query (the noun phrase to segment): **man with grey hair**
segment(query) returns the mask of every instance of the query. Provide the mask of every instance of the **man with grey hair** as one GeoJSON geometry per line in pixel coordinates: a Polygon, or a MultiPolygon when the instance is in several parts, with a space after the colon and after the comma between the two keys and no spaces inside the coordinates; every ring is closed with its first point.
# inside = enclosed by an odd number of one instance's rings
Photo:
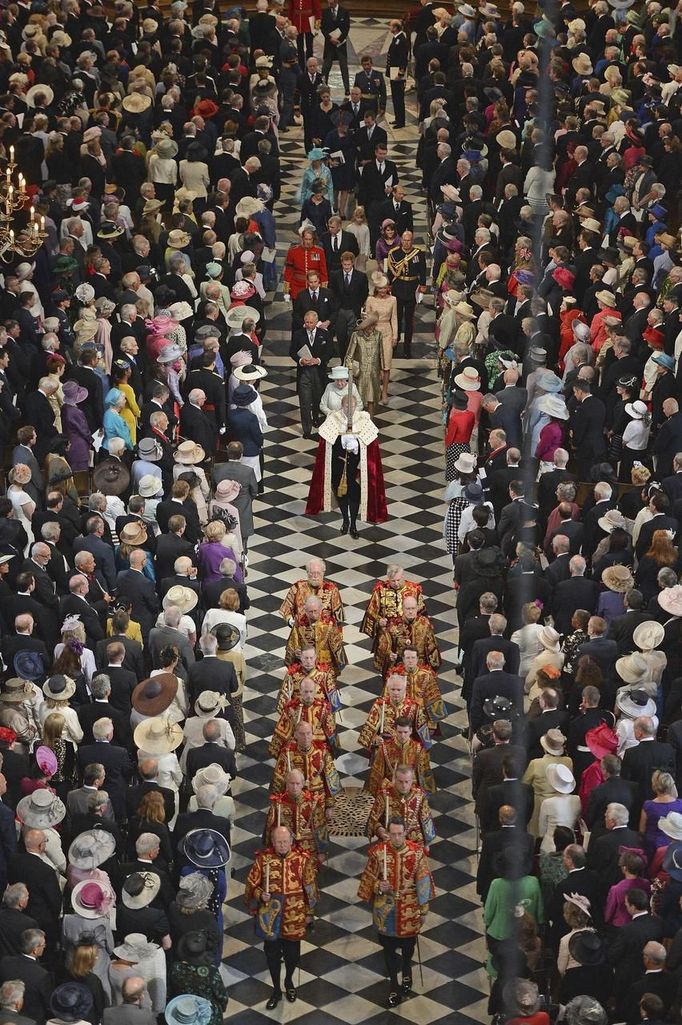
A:
{"type": "Polygon", "coordinates": [[[587,854],[587,869],[593,872],[598,881],[599,890],[605,895],[610,887],[623,878],[619,865],[620,855],[623,847],[642,849],[643,843],[640,833],[630,828],[628,824],[631,814],[626,806],[616,801],[607,805],[604,815],[605,832],[591,838],[587,854]]]}
{"type": "Polygon", "coordinates": [[[25,930],[31,928],[38,928],[38,922],[25,912],[29,901],[28,887],[22,881],[7,886],[2,897],[2,903],[0,907],[0,957],[20,954],[20,937],[25,930]]]}
{"type": "Polygon", "coordinates": [[[20,980],[9,980],[0,986],[0,1017],[5,1025],[34,1025],[31,1019],[19,1013],[23,1008],[26,983],[20,980]]]}
{"type": "MultiPolygon", "coordinates": [[[[67,812],[71,821],[75,816],[87,814],[90,810],[90,798],[104,789],[106,776],[104,766],[100,763],[95,762],[86,766],[83,772],[83,786],[70,791],[67,796],[67,812]]],[[[113,812],[109,804],[103,817],[113,819],[113,812]]]]}
{"type": "Polygon", "coordinates": [[[505,669],[505,655],[503,651],[490,649],[485,657],[486,670],[474,678],[469,709],[470,732],[472,737],[487,719],[483,709],[486,701],[497,697],[508,698],[518,713],[523,711],[523,679],[505,669]]]}
{"type": "MultiPolygon", "coordinates": [[[[166,912],[175,896],[175,889],[172,884],[168,872],[156,864],[161,852],[161,841],[159,836],[153,833],[142,832],[135,841],[135,860],[122,864],[119,878],[124,880],[133,873],[150,873],[157,876],[160,882],[159,893],[150,906],[156,908],[163,908],[166,912]]],[[[167,850],[164,855],[168,856],[167,850]]]]}
{"type": "Polygon", "coordinates": [[[144,1007],[143,1002],[147,993],[147,985],[144,978],[135,975],[124,979],[121,992],[124,1004],[105,1008],[102,1014],[102,1025],[155,1025],[157,1017],[153,1011],[144,1007]]]}
{"type": "Polygon", "coordinates": [[[49,575],[47,568],[50,563],[52,553],[49,545],[42,541],[32,544],[30,557],[23,562],[20,572],[32,574],[35,580],[35,590],[32,597],[42,605],[51,615],[58,613],[59,603],[55,588],[55,583],[49,575]]]}
{"type": "Polygon", "coordinates": [[[622,755],[621,777],[638,785],[641,803],[652,798],[652,776],[655,771],[669,773],[674,780],[676,773],[676,756],[674,748],[669,744],[656,739],[658,720],[654,720],[649,716],[643,715],[634,719],[633,732],[636,745],[628,748],[622,755]]]}
{"type": "Polygon", "coordinates": [[[289,626],[293,627],[295,619],[303,614],[306,600],[311,597],[318,598],[322,603],[323,610],[338,622],[343,620],[343,608],[338,586],[330,581],[325,580],[326,565],[323,560],[315,558],[308,561],[305,566],[307,580],[301,579],[292,584],[281,605],[279,611],[280,615],[287,621],[289,626]]]}
{"type": "Polygon", "coordinates": [[[573,555],[569,562],[570,577],[559,582],[554,591],[550,607],[555,629],[564,635],[572,631],[571,622],[574,612],[579,609],[585,610],[591,614],[595,613],[600,589],[598,582],[585,577],[586,567],[586,560],[580,555],[573,555]]]}
{"type": "Polygon", "coordinates": [[[112,719],[104,716],[94,721],[92,728],[94,743],[80,746],[77,755],[77,764],[82,779],[87,766],[96,763],[101,763],[105,768],[107,789],[115,817],[119,821],[125,821],[125,796],[127,784],[133,773],[133,768],[127,749],[112,744],[114,732],[112,719]]]}
{"type": "MultiPolygon", "coordinates": [[[[0,960],[0,982],[3,986],[8,983],[16,987],[13,995],[18,997],[18,987],[23,985],[23,1002],[20,1006],[24,1013],[26,1019],[32,1022],[45,1022],[50,1016],[50,1000],[54,986],[51,975],[39,962],[46,950],[46,932],[39,928],[28,928],[21,934],[19,944],[21,954],[4,956],[0,960]]],[[[2,1021],[11,1020],[0,1014],[2,1021]]]]}
{"type": "Polygon", "coordinates": [[[235,758],[233,752],[226,747],[223,740],[224,732],[223,724],[220,719],[213,718],[204,720],[202,735],[203,743],[189,751],[186,760],[186,773],[189,779],[193,778],[199,770],[214,764],[218,765],[233,778],[237,775],[235,758]]]}

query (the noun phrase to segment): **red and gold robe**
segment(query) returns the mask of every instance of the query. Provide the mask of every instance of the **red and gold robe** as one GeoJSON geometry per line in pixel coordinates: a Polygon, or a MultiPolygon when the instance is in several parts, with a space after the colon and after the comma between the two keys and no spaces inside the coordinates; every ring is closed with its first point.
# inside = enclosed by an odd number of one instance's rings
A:
{"type": "Polygon", "coordinates": [[[448,714],[438,685],[436,673],[428,665],[418,665],[415,670],[408,672],[402,663],[398,663],[390,671],[390,675],[397,674],[404,676],[407,683],[407,696],[423,704],[431,731],[435,729],[438,722],[448,714]]]}
{"type": "Polygon", "coordinates": [[[407,840],[401,850],[396,851],[389,842],[381,842],[370,848],[367,863],[362,875],[358,889],[358,898],[373,905],[373,922],[381,935],[396,937],[411,937],[419,934],[430,901],[436,896],[426,854],[422,846],[407,840]],[[392,893],[384,894],[379,892],[379,884],[383,879],[391,883],[392,893]]]}
{"type": "Polygon", "coordinates": [[[316,877],[314,859],[305,851],[294,846],[284,858],[270,848],[258,853],[247,878],[244,896],[245,902],[256,919],[256,932],[259,937],[266,940],[285,939],[294,941],[304,939],[307,921],[311,917],[317,898],[316,877]],[[272,898],[266,905],[260,901],[262,892],[269,892],[272,898]]]}
{"type": "Polygon", "coordinates": [[[278,826],[286,826],[291,830],[295,844],[313,857],[316,867],[324,855],[328,845],[328,829],[325,814],[324,800],[321,794],[305,789],[301,793],[300,800],[296,801],[285,792],[271,795],[264,835],[265,842],[269,845],[271,841],[272,829],[278,826]]]}
{"type": "Polygon", "coordinates": [[[384,618],[388,621],[394,618],[402,616],[403,609],[402,605],[404,597],[413,597],[417,599],[419,614],[424,613],[425,607],[421,584],[405,579],[399,589],[395,589],[386,581],[382,580],[375,583],[360,629],[370,637],[375,637],[379,629],[379,620],[384,618]]]}
{"type": "Polygon", "coordinates": [[[429,793],[435,793],[436,789],[435,783],[428,753],[420,741],[411,739],[404,745],[399,745],[393,738],[381,744],[375,750],[368,778],[365,786],[367,790],[376,796],[385,779],[393,780],[394,774],[398,765],[410,766],[414,771],[415,780],[421,788],[429,793]]]}
{"type": "Polygon", "coordinates": [[[335,620],[323,612],[317,622],[311,623],[305,613],[295,620],[285,649],[285,664],[290,665],[299,659],[301,650],[307,647],[315,647],[317,663],[327,663],[334,674],[338,675],[346,663],[342,632],[335,620]]]}
{"type": "Polygon", "coordinates": [[[314,669],[307,673],[298,661],[287,667],[278,698],[276,711],[280,716],[287,702],[299,697],[301,680],[308,678],[313,679],[316,684],[315,698],[321,697],[329,702],[332,712],[339,711],[341,704],[339,693],[337,689],[335,677],[327,663],[318,663],[314,669]]]}
{"type": "Polygon", "coordinates": [[[422,740],[427,747],[431,745],[431,741],[424,709],[420,702],[408,698],[394,706],[387,697],[380,697],[375,700],[371,708],[366,721],[359,734],[358,741],[360,746],[371,750],[375,738],[380,735],[393,738],[395,734],[395,721],[399,718],[405,718],[410,720],[412,724],[413,736],[422,740]]]}
{"type": "Polygon", "coordinates": [[[435,838],[435,829],[427,798],[424,792],[417,784],[413,784],[409,793],[405,795],[399,794],[393,781],[385,780],[377,794],[367,824],[367,836],[371,839],[376,836],[379,826],[387,830],[390,817],[400,817],[405,821],[407,839],[426,848],[435,838]]]}
{"type": "Polygon", "coordinates": [[[273,773],[271,788],[272,795],[286,790],[286,774],[295,768],[303,773],[304,786],[316,794],[324,794],[325,808],[332,808],[336,796],[341,788],[339,777],[333,760],[327,748],[313,746],[306,752],[302,751],[294,740],[284,746],[278,756],[273,773]]]}
{"type": "Polygon", "coordinates": [[[292,584],[279,609],[280,615],[287,621],[292,618],[296,619],[305,614],[305,601],[310,597],[315,597],[321,600],[324,611],[339,623],[343,621],[343,607],[338,586],[332,582],[324,580],[320,587],[313,587],[307,579],[302,579],[292,584]]]}
{"type": "Polygon", "coordinates": [[[282,747],[291,741],[296,725],[301,721],[310,723],[313,729],[313,743],[317,745],[326,745],[332,754],[338,745],[334,720],[328,701],[323,698],[315,698],[309,707],[301,701],[300,696],[286,703],[275,728],[269,750],[271,757],[277,758],[282,747]]]}
{"type": "Polygon", "coordinates": [[[385,628],[380,628],[377,636],[374,660],[375,667],[385,675],[390,672],[393,666],[402,661],[404,651],[407,646],[416,649],[419,662],[428,665],[437,671],[442,661],[431,622],[427,616],[419,615],[410,624],[401,617],[391,620],[385,628]]]}

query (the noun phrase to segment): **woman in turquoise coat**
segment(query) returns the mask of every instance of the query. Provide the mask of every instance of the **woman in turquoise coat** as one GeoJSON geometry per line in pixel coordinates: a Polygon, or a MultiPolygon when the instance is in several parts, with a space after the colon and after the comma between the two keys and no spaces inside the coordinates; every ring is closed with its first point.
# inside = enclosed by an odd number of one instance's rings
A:
{"type": "Polygon", "coordinates": [[[109,442],[114,438],[122,438],[127,449],[131,452],[134,448],[129,427],[119,412],[126,406],[126,398],[123,392],[115,388],[111,388],[105,397],[105,410],[103,419],[104,435],[103,447],[109,450],[109,442]]]}

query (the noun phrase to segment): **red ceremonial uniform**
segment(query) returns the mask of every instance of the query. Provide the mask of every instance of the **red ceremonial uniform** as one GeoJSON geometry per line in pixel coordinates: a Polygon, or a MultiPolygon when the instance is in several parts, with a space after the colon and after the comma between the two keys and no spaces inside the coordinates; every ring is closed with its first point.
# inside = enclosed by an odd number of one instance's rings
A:
{"type": "Polygon", "coordinates": [[[326,287],[328,280],[328,274],[324,249],[318,245],[306,249],[301,243],[290,247],[286,259],[283,276],[292,300],[296,299],[298,295],[307,285],[307,273],[313,271],[319,274],[322,286],[326,287]]]}
{"type": "Polygon", "coordinates": [[[319,24],[321,17],[321,7],[320,0],[290,0],[288,7],[288,16],[290,21],[297,29],[299,33],[311,33],[310,18],[312,15],[319,24]]]}

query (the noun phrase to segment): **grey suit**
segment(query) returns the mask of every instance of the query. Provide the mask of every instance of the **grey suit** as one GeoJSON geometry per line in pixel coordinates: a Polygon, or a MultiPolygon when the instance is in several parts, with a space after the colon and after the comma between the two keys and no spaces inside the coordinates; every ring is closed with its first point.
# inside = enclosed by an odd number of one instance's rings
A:
{"type": "Polygon", "coordinates": [[[239,512],[241,533],[244,542],[254,531],[252,504],[258,493],[257,482],[252,468],[236,460],[230,460],[213,466],[213,478],[215,485],[224,480],[233,480],[239,482],[241,490],[239,494],[232,503],[239,512]]]}
{"type": "Polygon", "coordinates": [[[149,632],[148,646],[155,668],[160,668],[157,662],[159,654],[167,645],[174,645],[179,649],[181,658],[187,668],[196,661],[194,652],[183,633],[173,628],[163,626],[154,628],[149,632]]]}
{"type": "MultiPolygon", "coordinates": [[[[70,791],[67,796],[67,811],[72,821],[76,816],[88,814],[92,811],[89,805],[91,797],[99,792],[96,788],[87,787],[83,787],[70,791]]],[[[113,812],[110,804],[107,806],[103,818],[113,819],[113,812]]]]}

